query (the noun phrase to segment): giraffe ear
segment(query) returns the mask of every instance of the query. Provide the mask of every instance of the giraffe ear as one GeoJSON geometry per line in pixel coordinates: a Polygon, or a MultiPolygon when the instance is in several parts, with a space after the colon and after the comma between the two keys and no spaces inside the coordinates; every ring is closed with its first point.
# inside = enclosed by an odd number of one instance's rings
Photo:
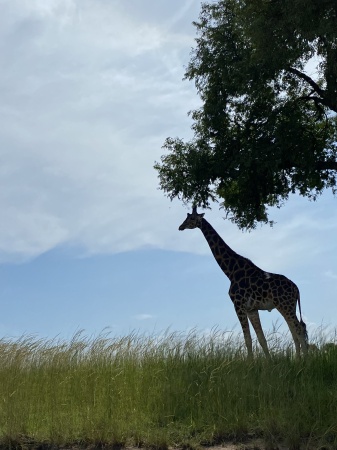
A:
{"type": "Polygon", "coordinates": [[[200,215],[199,213],[199,216],[204,217],[205,213],[201,213],[200,215]]]}

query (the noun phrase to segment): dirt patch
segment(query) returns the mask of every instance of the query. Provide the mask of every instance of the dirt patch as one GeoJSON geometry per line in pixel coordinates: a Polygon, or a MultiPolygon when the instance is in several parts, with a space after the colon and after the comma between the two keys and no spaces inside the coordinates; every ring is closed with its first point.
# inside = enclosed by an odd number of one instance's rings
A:
{"type": "MultiPolygon", "coordinates": [[[[152,446],[148,447],[147,446],[137,447],[118,445],[113,445],[105,444],[97,445],[93,444],[89,445],[80,445],[76,444],[67,446],[60,445],[60,446],[47,443],[40,443],[36,442],[25,445],[21,442],[20,444],[11,442],[12,443],[0,443],[0,450],[291,450],[290,447],[282,444],[273,444],[269,445],[262,439],[257,438],[253,439],[250,439],[244,442],[225,442],[220,445],[208,446],[204,446],[200,445],[183,447],[166,447],[160,448],[152,446]]],[[[302,447],[310,450],[306,445],[302,447]]]]}

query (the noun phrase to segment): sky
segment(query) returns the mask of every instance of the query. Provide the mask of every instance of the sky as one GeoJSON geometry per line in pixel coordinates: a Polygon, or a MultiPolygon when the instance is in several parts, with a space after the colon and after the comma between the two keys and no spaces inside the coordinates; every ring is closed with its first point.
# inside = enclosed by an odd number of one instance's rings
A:
{"type": "MultiPolygon", "coordinates": [[[[24,335],[52,338],[56,336],[68,338],[81,329],[88,336],[106,332],[120,336],[135,331],[141,333],[159,333],[165,330],[185,332],[195,328],[204,332],[211,330],[240,330],[233,306],[228,296],[229,281],[218,267],[200,230],[177,231],[189,210],[179,201],[170,202],[158,188],[158,178],[152,164],[160,159],[166,137],[192,138],[191,121],[186,113],[201,106],[193,83],[182,80],[196,36],[192,21],[198,18],[201,2],[197,0],[60,0],[3,0],[0,4],[0,206],[1,210],[0,233],[0,338],[15,338],[24,335]]],[[[310,332],[320,327],[334,329],[337,323],[337,201],[328,190],[316,203],[293,196],[283,208],[271,212],[270,218],[277,221],[273,228],[266,226],[245,234],[227,220],[217,205],[205,212],[205,217],[233,249],[267,271],[285,274],[300,287],[302,311],[310,332]]],[[[286,329],[280,314],[273,312],[260,312],[263,327],[270,331],[276,323],[280,330],[286,329]]]]}

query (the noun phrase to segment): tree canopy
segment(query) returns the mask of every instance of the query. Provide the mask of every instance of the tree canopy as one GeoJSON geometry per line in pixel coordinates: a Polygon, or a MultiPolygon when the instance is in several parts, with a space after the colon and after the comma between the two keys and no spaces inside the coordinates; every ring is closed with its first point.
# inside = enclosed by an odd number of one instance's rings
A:
{"type": "Polygon", "coordinates": [[[219,201],[230,219],[241,228],[254,228],[258,222],[273,223],[268,214],[268,206],[282,206],[293,192],[315,200],[327,187],[337,192],[337,0],[221,0],[203,3],[198,21],[193,23],[197,31],[196,44],[185,72],[185,79],[193,80],[202,101],[202,108],[190,112],[193,122],[193,138],[188,143],[179,138],[167,138],[163,146],[165,153],[155,165],[159,178],[160,187],[170,199],[177,197],[186,202],[207,208],[211,201],[219,201]]]}

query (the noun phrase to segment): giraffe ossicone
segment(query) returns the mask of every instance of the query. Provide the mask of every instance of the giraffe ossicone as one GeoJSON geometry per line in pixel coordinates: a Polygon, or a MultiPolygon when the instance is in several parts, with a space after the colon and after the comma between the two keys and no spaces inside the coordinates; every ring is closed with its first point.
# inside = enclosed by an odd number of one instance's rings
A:
{"type": "Polygon", "coordinates": [[[180,225],[179,230],[199,228],[202,232],[218,264],[230,281],[229,295],[234,305],[235,310],[241,325],[249,357],[253,355],[249,320],[253,327],[259,342],[266,356],[270,356],[266,339],[263,332],[259,316],[259,310],[266,310],[270,311],[276,307],[287,323],[294,341],[297,356],[300,356],[301,350],[305,355],[308,350],[308,340],[306,326],[302,318],[299,290],[295,283],[283,275],[263,271],[247,258],[238,254],[228,246],[216,231],[204,218],[204,214],[197,213],[197,208],[193,205],[192,214],[188,213],[185,221],[180,225]],[[296,316],[297,303],[299,308],[300,320],[296,316]]]}

